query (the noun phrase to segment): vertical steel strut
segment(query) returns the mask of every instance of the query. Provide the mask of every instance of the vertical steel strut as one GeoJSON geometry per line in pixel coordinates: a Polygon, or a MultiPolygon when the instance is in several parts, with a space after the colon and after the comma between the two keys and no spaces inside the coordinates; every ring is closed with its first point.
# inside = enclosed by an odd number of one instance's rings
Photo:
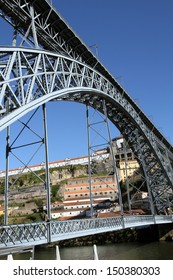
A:
{"type": "Polygon", "coordinates": [[[142,151],[140,142],[140,138],[138,137],[137,137],[137,145],[140,152],[139,152],[141,164],[143,169],[144,174],[146,182],[147,189],[148,193],[149,200],[151,212],[152,215],[155,215],[155,211],[153,203],[153,199],[149,183],[147,173],[146,169],[147,170],[144,158],[142,151]]]}
{"type": "Polygon", "coordinates": [[[51,230],[50,226],[51,226],[50,222],[51,218],[51,207],[50,190],[50,183],[49,166],[48,148],[47,125],[47,120],[46,109],[46,105],[44,104],[42,105],[43,113],[43,121],[44,133],[44,137],[45,155],[45,171],[46,175],[45,186],[47,194],[47,209],[48,227],[47,238],[48,242],[51,242],[51,230]]]}
{"type": "Polygon", "coordinates": [[[37,108],[26,123],[22,121],[18,120],[23,126],[23,127],[12,142],[10,144],[10,126],[7,127],[6,132],[6,169],[5,180],[4,201],[4,225],[8,225],[8,210],[9,188],[9,182],[10,182],[12,187],[15,183],[16,183],[20,176],[26,168],[36,176],[45,186],[46,191],[47,195],[47,203],[48,219],[49,221],[51,217],[50,206],[50,180],[49,176],[48,155],[48,149],[47,130],[46,117],[46,113],[45,104],[43,107],[44,133],[44,137],[42,137],[29,127],[29,123],[34,116],[35,114],[38,110],[38,108],[37,108]],[[44,180],[35,172],[30,169],[29,164],[39,150],[44,143],[45,151],[45,180],[44,180]],[[18,174],[15,179],[12,183],[9,181],[9,164],[10,154],[11,154],[24,166],[22,170],[21,168],[21,173],[18,174]],[[26,147],[34,145],[39,145],[38,147],[27,163],[24,162],[19,156],[14,153],[15,149],[23,148],[26,147]],[[37,137],[39,138],[39,141],[37,141],[30,143],[22,144],[14,146],[14,145],[20,137],[26,128],[30,131],[37,137]]]}
{"type": "Polygon", "coordinates": [[[117,185],[118,189],[118,194],[120,209],[121,215],[123,215],[123,208],[122,197],[121,190],[119,182],[119,178],[116,166],[115,156],[113,151],[113,147],[111,135],[109,126],[108,122],[107,111],[105,103],[105,99],[103,102],[103,107],[105,118],[106,126],[107,128],[108,138],[110,150],[111,155],[112,159],[113,171],[114,177],[114,181],[117,185]]]}
{"type": "Polygon", "coordinates": [[[125,169],[126,179],[126,183],[127,195],[128,205],[129,213],[132,214],[132,206],[130,196],[129,185],[128,170],[128,162],[127,153],[127,149],[125,144],[125,140],[123,138],[123,149],[125,161],[125,169]]]}
{"type": "MultiPolygon", "coordinates": [[[[4,225],[8,225],[8,203],[9,187],[9,160],[10,144],[10,126],[8,126],[6,130],[6,169],[5,180],[5,184],[4,201],[4,225]]],[[[9,100],[7,100],[6,103],[6,110],[8,113],[9,109],[9,100]]]]}
{"type": "Polygon", "coordinates": [[[88,152],[88,173],[89,189],[90,201],[90,205],[91,217],[93,217],[93,211],[92,194],[92,183],[91,166],[91,162],[90,145],[90,132],[89,115],[89,111],[88,107],[90,106],[86,105],[86,111],[87,127],[87,136],[88,152]]]}
{"type": "Polygon", "coordinates": [[[10,144],[9,146],[10,140],[10,127],[8,126],[6,130],[6,166],[5,183],[5,193],[4,210],[4,225],[8,225],[8,202],[9,186],[9,173],[8,175],[9,167],[9,160],[10,144]]]}
{"type": "Polygon", "coordinates": [[[32,18],[32,22],[31,23],[33,36],[34,40],[35,48],[37,48],[38,50],[39,46],[37,36],[35,24],[34,13],[34,9],[32,5],[30,7],[30,13],[32,18]]]}
{"type": "MultiPolygon", "coordinates": [[[[122,216],[124,213],[122,199],[122,195],[119,180],[119,175],[116,166],[115,156],[113,150],[113,145],[110,130],[108,121],[107,110],[105,102],[105,100],[102,100],[102,111],[103,115],[100,115],[100,112],[99,112],[95,109],[99,114],[102,120],[91,123],[91,121],[89,121],[89,107],[90,106],[86,105],[87,128],[88,144],[88,169],[90,197],[91,212],[92,216],[94,211],[93,203],[92,198],[93,200],[92,191],[92,176],[93,174],[91,158],[92,158],[91,150],[93,150],[93,152],[95,152],[94,148],[101,146],[104,147],[108,147],[109,145],[111,166],[111,171],[108,171],[109,175],[112,174],[114,183],[118,190],[117,195],[118,193],[118,199],[120,208],[120,212],[122,216]],[[90,132],[91,128],[97,136],[101,137],[102,141],[103,140],[107,142],[100,144],[91,146],[90,132]],[[101,131],[98,131],[98,128],[93,128],[93,126],[98,127],[96,126],[101,124],[102,124],[104,125],[106,130],[101,134],[101,131]]],[[[114,191],[116,193],[115,188],[114,191]]]]}

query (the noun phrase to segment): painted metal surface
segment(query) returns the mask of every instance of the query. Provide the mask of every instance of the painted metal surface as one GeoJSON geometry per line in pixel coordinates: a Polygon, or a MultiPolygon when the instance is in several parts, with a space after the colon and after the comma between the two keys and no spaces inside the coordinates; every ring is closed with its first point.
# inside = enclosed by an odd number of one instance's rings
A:
{"type": "Polygon", "coordinates": [[[19,246],[32,246],[42,244],[49,242],[54,242],[73,238],[78,237],[86,236],[100,233],[112,231],[116,231],[121,229],[133,227],[138,227],[155,224],[173,223],[173,216],[164,216],[160,215],[154,216],[150,215],[146,216],[139,216],[120,216],[108,218],[101,218],[83,219],[63,221],[55,221],[16,225],[0,226],[0,248],[19,246]],[[51,237],[48,236],[49,226],[51,230],[51,237]]]}
{"type": "MultiPolygon", "coordinates": [[[[68,100],[87,104],[102,113],[106,110],[107,117],[115,124],[129,144],[139,162],[145,178],[148,190],[151,207],[152,216],[133,216],[104,219],[94,219],[59,222],[52,221],[45,223],[4,226],[0,227],[0,246],[14,246],[22,244],[42,244],[48,242],[125,228],[156,223],[172,222],[172,216],[161,216],[173,207],[173,148],[167,140],[140,109],[123,88],[112,76],[91,52],[82,41],[61,17],[49,1],[41,0],[34,1],[28,0],[0,0],[0,14],[14,29],[12,47],[0,47],[0,130],[4,129],[24,115],[36,108],[52,100],[68,100]],[[19,34],[23,37],[19,46],[16,45],[19,34]]],[[[6,201],[6,209],[8,204],[6,201]]]]}
{"type": "Polygon", "coordinates": [[[103,99],[108,117],[118,128],[127,140],[139,161],[142,161],[145,168],[145,175],[148,179],[149,185],[152,195],[152,200],[156,213],[165,213],[165,208],[170,208],[172,204],[173,180],[172,162],[173,155],[169,148],[162,143],[155,134],[152,128],[145,123],[131,102],[107,79],[101,74],[94,69],[85,64],[65,56],[43,50],[20,48],[16,47],[6,48],[0,47],[0,74],[1,78],[0,85],[0,105],[3,110],[6,108],[7,100],[9,105],[8,112],[0,114],[0,131],[30,111],[51,100],[69,100],[83,103],[95,108],[99,111],[104,112],[103,103],[103,99]]]}

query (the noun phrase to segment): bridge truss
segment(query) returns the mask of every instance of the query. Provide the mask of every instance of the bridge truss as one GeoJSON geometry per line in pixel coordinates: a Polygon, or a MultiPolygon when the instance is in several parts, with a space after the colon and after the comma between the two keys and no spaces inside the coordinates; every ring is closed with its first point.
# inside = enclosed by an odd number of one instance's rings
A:
{"type": "Polygon", "coordinates": [[[19,246],[33,246],[47,243],[48,242],[54,242],[68,239],[102,233],[112,231],[116,231],[128,228],[146,226],[152,225],[167,224],[172,223],[172,216],[152,215],[148,215],[146,216],[122,216],[106,218],[96,218],[62,221],[55,221],[35,223],[4,226],[0,226],[0,249],[3,248],[19,246]]]}
{"type": "MultiPolygon", "coordinates": [[[[0,15],[12,26],[13,30],[12,47],[0,47],[0,130],[7,128],[7,136],[9,126],[24,115],[40,106],[44,107],[44,139],[46,160],[47,164],[46,171],[46,181],[48,193],[48,208],[50,208],[50,202],[47,139],[45,104],[50,101],[56,101],[61,100],[79,102],[93,108],[103,114],[118,128],[137,158],[143,175],[149,196],[151,208],[151,214],[167,214],[167,208],[171,209],[173,205],[173,148],[170,144],[160,132],[146,116],[122,87],[111,75],[78,37],[61,17],[49,1],[44,0],[0,0],[0,15]]],[[[6,195],[8,192],[8,185],[6,182],[6,195]]]]}

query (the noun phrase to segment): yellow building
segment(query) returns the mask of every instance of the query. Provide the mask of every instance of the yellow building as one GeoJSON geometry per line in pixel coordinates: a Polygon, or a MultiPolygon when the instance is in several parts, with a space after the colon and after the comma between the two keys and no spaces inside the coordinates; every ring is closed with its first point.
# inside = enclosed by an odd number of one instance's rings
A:
{"type": "MultiPolygon", "coordinates": [[[[1,206],[0,204],[0,215],[4,215],[4,206],[1,206]]],[[[9,216],[12,212],[12,209],[10,208],[8,208],[8,214],[9,216]]]]}
{"type": "Polygon", "coordinates": [[[120,177],[123,182],[126,180],[126,177],[131,177],[134,173],[139,167],[139,165],[137,161],[135,160],[128,160],[127,162],[123,161],[121,161],[119,162],[120,170],[120,177]]]}
{"type": "Polygon", "coordinates": [[[0,215],[3,215],[4,213],[4,206],[3,208],[0,204],[0,215]]]}

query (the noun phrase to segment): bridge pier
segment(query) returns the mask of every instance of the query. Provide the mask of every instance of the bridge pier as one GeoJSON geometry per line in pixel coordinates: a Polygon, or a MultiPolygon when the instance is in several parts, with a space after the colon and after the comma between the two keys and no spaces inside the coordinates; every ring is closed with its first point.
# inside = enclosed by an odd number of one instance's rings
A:
{"type": "Polygon", "coordinates": [[[7,260],[13,260],[13,256],[14,255],[10,254],[7,256],[7,260]]]}
{"type": "Polygon", "coordinates": [[[94,243],[93,248],[93,260],[99,260],[98,255],[97,247],[94,243]]]}
{"type": "Polygon", "coordinates": [[[58,244],[56,247],[56,260],[61,260],[59,248],[58,244]]]}

